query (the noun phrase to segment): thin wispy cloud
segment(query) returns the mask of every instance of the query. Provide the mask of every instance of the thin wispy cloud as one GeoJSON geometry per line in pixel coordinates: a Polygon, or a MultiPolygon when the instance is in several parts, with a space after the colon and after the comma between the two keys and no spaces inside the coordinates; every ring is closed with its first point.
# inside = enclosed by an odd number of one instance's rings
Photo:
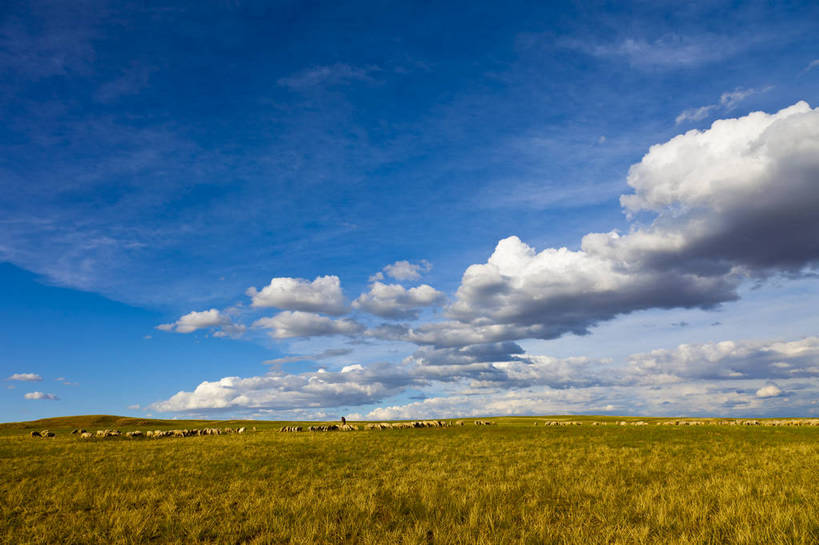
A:
{"type": "Polygon", "coordinates": [[[712,34],[692,35],[667,34],[654,39],[638,37],[630,37],[610,43],[593,43],[570,39],[560,40],[560,45],[603,59],[622,60],[635,67],[647,69],[664,69],[687,68],[715,62],[730,57],[749,45],[748,40],[739,40],[712,34]]]}
{"type": "Polygon", "coordinates": [[[14,373],[5,380],[32,382],[39,382],[43,380],[42,376],[38,374],[34,373],[14,373]]]}
{"type": "Polygon", "coordinates": [[[676,125],[689,121],[699,121],[708,117],[719,111],[728,112],[736,108],[739,103],[751,96],[769,91],[773,87],[766,87],[758,89],[746,89],[738,88],[733,91],[723,93],[717,103],[707,105],[694,108],[686,109],[677,116],[675,120],[676,125]]]}
{"type": "Polygon", "coordinates": [[[339,85],[346,84],[358,81],[363,82],[374,81],[373,75],[381,70],[376,66],[358,67],[342,63],[336,63],[331,65],[319,66],[314,66],[278,80],[279,85],[295,90],[307,90],[322,86],[339,85]]]}
{"type": "Polygon", "coordinates": [[[803,72],[808,72],[814,69],[815,68],[819,67],[819,59],[815,59],[808,63],[808,64],[803,70],[803,72]]]}

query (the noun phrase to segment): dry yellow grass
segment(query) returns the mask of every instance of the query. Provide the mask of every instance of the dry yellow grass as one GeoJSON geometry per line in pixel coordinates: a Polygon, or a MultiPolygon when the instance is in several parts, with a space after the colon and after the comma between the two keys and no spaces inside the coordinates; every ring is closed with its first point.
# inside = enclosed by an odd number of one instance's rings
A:
{"type": "Polygon", "coordinates": [[[55,439],[31,439],[23,429],[7,428],[0,440],[0,532],[4,543],[194,543],[311,544],[315,543],[602,544],[662,543],[819,544],[819,427],[640,426],[532,426],[534,419],[496,419],[497,426],[466,426],[449,428],[322,433],[275,433],[281,423],[259,424],[259,433],[173,439],[117,439],[82,441],[62,430],[55,439]]]}

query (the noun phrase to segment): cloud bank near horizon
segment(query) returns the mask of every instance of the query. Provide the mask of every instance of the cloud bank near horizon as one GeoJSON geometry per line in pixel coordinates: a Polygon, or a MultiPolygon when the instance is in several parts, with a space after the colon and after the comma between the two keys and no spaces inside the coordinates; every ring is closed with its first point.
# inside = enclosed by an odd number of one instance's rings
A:
{"type": "Polygon", "coordinates": [[[259,414],[291,415],[296,412],[351,408],[383,403],[391,396],[413,389],[443,386],[448,395],[388,408],[375,408],[357,417],[365,419],[494,414],[532,414],[557,410],[569,412],[650,410],[657,414],[710,411],[717,415],[758,410],[763,402],[776,402],[788,397],[788,406],[811,407],[819,390],[819,336],[790,341],[729,341],[679,346],[671,350],[662,349],[630,355],[624,364],[581,357],[560,358],[526,354],[514,342],[443,351],[424,348],[397,364],[383,363],[370,365],[346,364],[338,371],[320,370],[290,374],[277,369],[256,377],[226,377],[217,381],[204,381],[191,392],[181,391],[167,400],[154,403],[148,410],[202,414],[225,411],[259,414]]]}
{"type": "MultiPolygon", "coordinates": [[[[819,150],[819,111],[802,101],[772,114],[756,111],[742,117],[715,121],[707,130],[692,130],[652,147],[628,172],[627,181],[633,192],[621,196],[620,203],[630,223],[628,231],[585,234],[578,249],[548,248],[538,252],[514,235],[500,241],[486,263],[468,266],[450,303],[445,304],[445,294],[426,284],[413,287],[384,283],[382,272],[371,278],[370,292],[363,293],[348,307],[337,275],[313,279],[275,278],[263,289],[248,288],[254,309],[276,307],[280,314],[255,319],[254,328],[267,328],[274,339],[341,335],[365,340],[398,341],[416,346],[416,352],[401,363],[372,365],[359,371],[221,379],[154,405],[155,410],[176,411],[239,408],[274,409],[364,405],[379,402],[409,388],[425,389],[432,383],[491,385],[505,391],[531,387],[588,392],[602,388],[633,388],[647,383],[685,384],[689,381],[792,381],[816,375],[816,347],[807,347],[809,362],[781,350],[781,345],[723,344],[634,355],[616,379],[604,378],[603,364],[580,357],[562,360],[523,353],[514,341],[557,338],[567,334],[585,335],[596,325],[639,310],[683,308],[710,309],[739,298],[739,286],[780,276],[795,277],[812,272],[819,258],[819,150]],[[444,321],[430,320],[424,311],[443,304],[444,321]],[[384,383],[379,378],[387,368],[394,374],[384,383]],[[776,362],[766,361],[764,354],[779,354],[776,362]]],[[[223,327],[227,324],[217,310],[193,312],[159,328],[183,333],[206,327],[223,327]]],[[[400,261],[383,269],[393,279],[416,282],[429,266],[400,261]]],[[[779,398],[787,391],[777,384],[755,384],[747,404],[779,398]]],[[[725,402],[743,407],[744,392],[725,402]]],[[[426,399],[413,407],[432,407],[426,399]]]]}

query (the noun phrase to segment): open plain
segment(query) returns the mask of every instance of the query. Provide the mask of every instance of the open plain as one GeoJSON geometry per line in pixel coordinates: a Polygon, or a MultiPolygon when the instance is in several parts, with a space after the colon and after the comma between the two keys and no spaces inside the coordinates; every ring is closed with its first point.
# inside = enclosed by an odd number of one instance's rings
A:
{"type": "Polygon", "coordinates": [[[475,419],[445,420],[446,427],[367,429],[365,423],[352,423],[357,432],[279,432],[283,426],[308,426],[319,423],[162,421],[100,416],[62,418],[0,426],[0,535],[7,544],[214,543],[367,543],[454,543],[565,544],[608,543],[816,544],[819,540],[819,428],[812,421],[673,420],[593,417],[488,418],[492,425],[474,425],[475,419]],[[125,437],[127,431],[218,428],[246,426],[246,433],[163,438],[125,437]],[[119,437],[80,439],[73,429],[122,431],[119,437]],[[49,428],[54,438],[32,438],[29,433],[49,428]]]}

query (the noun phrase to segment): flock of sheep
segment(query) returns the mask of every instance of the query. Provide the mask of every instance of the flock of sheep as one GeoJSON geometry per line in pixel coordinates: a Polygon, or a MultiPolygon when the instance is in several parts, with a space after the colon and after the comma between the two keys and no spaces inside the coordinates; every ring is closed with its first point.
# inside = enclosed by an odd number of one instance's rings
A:
{"type": "MultiPolygon", "coordinates": [[[[426,421],[398,422],[394,423],[384,422],[367,424],[363,429],[368,430],[407,429],[418,428],[440,428],[452,426],[463,426],[464,422],[459,420],[452,423],[439,420],[430,420],[426,421]]],[[[363,428],[353,425],[344,423],[340,425],[333,424],[329,425],[316,425],[307,427],[297,426],[284,426],[279,429],[280,432],[300,432],[305,431],[316,432],[339,431],[357,431],[363,428]]],[[[474,425],[493,425],[493,422],[482,420],[475,420],[474,425]]]]}
{"type": "MultiPolygon", "coordinates": [[[[590,425],[595,426],[611,425],[628,426],[644,426],[648,425],[681,426],[723,425],[740,426],[819,426],[819,419],[810,419],[806,420],[672,420],[659,422],[631,421],[604,422],[596,421],[591,422],[590,425]]],[[[576,421],[546,421],[542,423],[534,422],[535,426],[541,425],[548,426],[577,426],[582,425],[582,422],[576,421]]]]}
{"type": "MultiPolygon", "coordinates": [[[[77,435],[82,439],[119,437],[136,438],[146,437],[150,438],[179,437],[204,436],[211,435],[238,434],[242,434],[246,432],[246,427],[234,428],[225,427],[225,428],[182,429],[168,430],[150,430],[143,432],[138,430],[125,432],[110,429],[98,430],[92,433],[84,429],[74,429],[70,434],[77,435]]],[[[47,430],[41,431],[31,431],[30,436],[34,438],[39,437],[45,438],[50,437],[55,437],[55,433],[47,430]]],[[[255,427],[251,430],[256,431],[255,427]]]]}
{"type": "MultiPolygon", "coordinates": [[[[74,429],[71,433],[85,439],[117,437],[138,438],[144,437],[148,438],[183,437],[234,434],[242,434],[247,431],[245,427],[235,428],[216,428],[157,430],[124,432],[108,429],[91,432],[81,429],[74,429]]],[[[280,427],[279,432],[298,432],[307,431],[314,432],[376,430],[427,428],[440,428],[465,425],[463,420],[451,422],[436,420],[399,422],[394,423],[384,422],[366,424],[364,428],[344,422],[340,424],[313,425],[306,427],[291,425],[280,427]]],[[[589,422],[593,426],[611,425],[628,426],[645,426],[650,424],[672,426],[728,425],[737,426],[819,426],[819,419],[785,420],[739,420],[671,420],[659,422],[633,421],[602,422],[598,421],[589,422]]],[[[579,426],[584,424],[579,421],[552,420],[534,423],[535,426],[579,426]]],[[[32,438],[54,438],[56,433],[46,430],[29,432],[32,438]]],[[[494,422],[486,420],[475,420],[474,424],[480,426],[494,425],[494,422]]],[[[251,431],[257,431],[254,426],[251,431]]]]}

